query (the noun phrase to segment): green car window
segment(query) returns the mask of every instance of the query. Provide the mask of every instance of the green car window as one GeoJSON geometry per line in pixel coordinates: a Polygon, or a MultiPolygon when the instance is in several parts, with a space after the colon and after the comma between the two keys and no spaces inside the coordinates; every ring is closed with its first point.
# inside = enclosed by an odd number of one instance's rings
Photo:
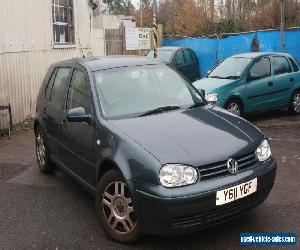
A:
{"type": "Polygon", "coordinates": [[[265,78],[271,76],[271,66],[270,59],[266,57],[262,57],[264,58],[260,58],[253,66],[250,71],[251,73],[259,76],[259,78],[265,78]]]}
{"type": "Polygon", "coordinates": [[[277,75],[286,73],[290,73],[291,72],[291,68],[289,63],[287,59],[285,57],[281,56],[274,56],[273,59],[274,70],[274,74],[277,75]]]}
{"type": "Polygon", "coordinates": [[[208,78],[230,79],[239,79],[241,75],[242,75],[246,68],[252,60],[251,58],[235,57],[231,57],[226,59],[211,72],[208,76],[208,78]]]}

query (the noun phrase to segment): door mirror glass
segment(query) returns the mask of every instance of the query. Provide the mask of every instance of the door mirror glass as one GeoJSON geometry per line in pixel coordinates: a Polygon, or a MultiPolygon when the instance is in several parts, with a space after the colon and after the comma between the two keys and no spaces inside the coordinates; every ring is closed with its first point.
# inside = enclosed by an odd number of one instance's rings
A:
{"type": "Polygon", "coordinates": [[[248,81],[256,80],[260,79],[260,77],[259,73],[251,72],[250,73],[248,77],[248,81]]]}
{"type": "Polygon", "coordinates": [[[82,107],[77,107],[79,108],[75,108],[68,110],[67,115],[67,120],[70,122],[85,122],[90,123],[91,119],[91,117],[90,115],[86,115],[85,109],[82,107]]]}

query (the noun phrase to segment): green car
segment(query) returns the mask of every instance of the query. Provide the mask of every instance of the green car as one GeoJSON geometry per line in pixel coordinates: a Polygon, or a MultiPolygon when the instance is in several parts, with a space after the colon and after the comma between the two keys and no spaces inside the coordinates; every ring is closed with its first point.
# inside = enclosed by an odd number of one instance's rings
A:
{"type": "Polygon", "coordinates": [[[300,75],[299,64],[290,54],[280,53],[246,53],[233,56],[226,59],[217,66],[202,79],[192,84],[205,95],[208,102],[216,103],[216,105],[224,108],[238,116],[246,114],[284,108],[288,108],[293,114],[300,114],[300,75]]]}

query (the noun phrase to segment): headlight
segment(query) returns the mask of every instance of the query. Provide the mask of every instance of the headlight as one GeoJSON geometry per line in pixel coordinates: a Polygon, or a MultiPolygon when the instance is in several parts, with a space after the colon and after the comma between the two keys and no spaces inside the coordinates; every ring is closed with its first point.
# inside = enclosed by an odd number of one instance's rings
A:
{"type": "Polygon", "coordinates": [[[159,178],[161,183],[164,187],[176,187],[188,185],[195,183],[198,179],[198,174],[197,170],[193,167],[184,165],[176,164],[167,164],[162,167],[159,174],[159,178]]]}
{"type": "Polygon", "coordinates": [[[214,103],[218,102],[218,94],[214,93],[210,93],[212,94],[207,94],[206,97],[207,102],[214,103]]]}
{"type": "Polygon", "coordinates": [[[267,139],[265,139],[260,145],[257,149],[256,151],[256,155],[258,159],[258,160],[262,162],[267,160],[272,155],[270,145],[267,139]]]}

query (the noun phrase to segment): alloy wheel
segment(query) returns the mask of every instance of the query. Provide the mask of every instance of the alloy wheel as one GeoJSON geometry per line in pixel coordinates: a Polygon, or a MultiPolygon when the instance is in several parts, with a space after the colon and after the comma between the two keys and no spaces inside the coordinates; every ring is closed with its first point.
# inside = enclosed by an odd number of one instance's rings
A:
{"type": "Polygon", "coordinates": [[[300,113],[300,93],[298,93],[294,95],[293,102],[293,108],[296,113],[300,113]]]}
{"type": "Polygon", "coordinates": [[[42,168],[45,164],[46,151],[43,138],[40,132],[38,132],[36,136],[36,151],[38,162],[39,163],[42,168]]]}
{"type": "Polygon", "coordinates": [[[229,104],[227,108],[228,111],[238,116],[242,115],[241,114],[241,111],[239,105],[237,103],[233,102],[229,104]]]}
{"type": "Polygon", "coordinates": [[[136,228],[137,224],[136,219],[134,215],[134,210],[132,200],[130,197],[128,189],[125,182],[118,181],[114,181],[108,185],[104,193],[103,194],[101,203],[104,215],[107,222],[110,227],[116,232],[120,234],[128,234],[132,232],[136,228]]]}

